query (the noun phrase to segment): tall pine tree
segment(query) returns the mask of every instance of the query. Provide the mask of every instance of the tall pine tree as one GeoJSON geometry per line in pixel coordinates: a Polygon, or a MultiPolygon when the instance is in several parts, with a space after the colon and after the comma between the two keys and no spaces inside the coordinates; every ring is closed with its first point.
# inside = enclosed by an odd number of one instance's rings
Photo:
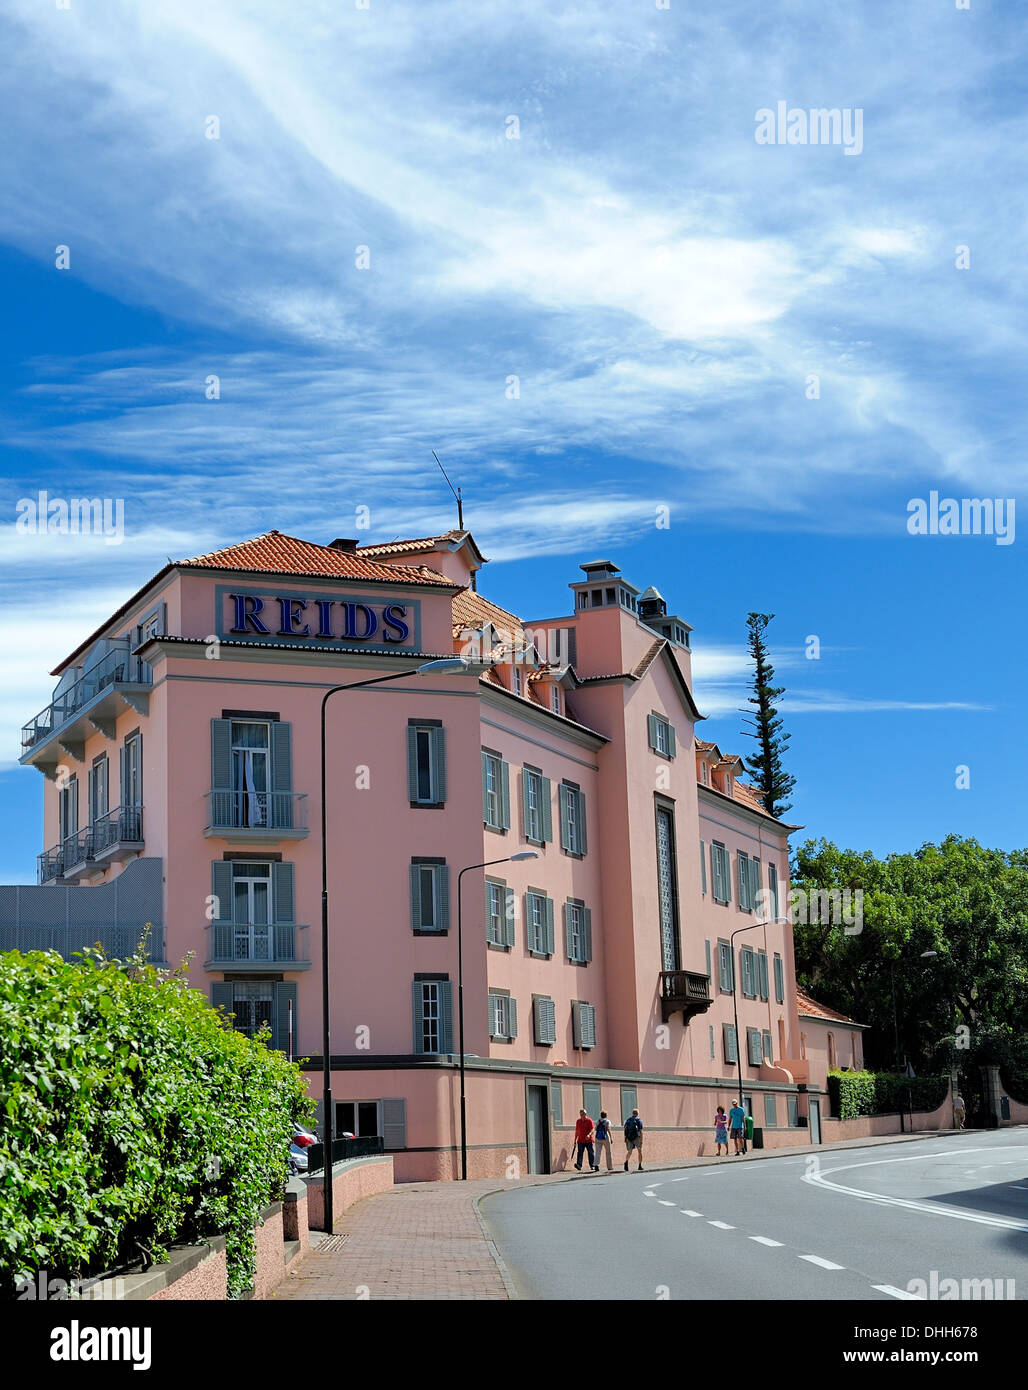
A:
{"type": "Polygon", "coordinates": [[[769,660],[765,639],[766,628],[775,615],[750,612],[747,619],[749,649],[755,664],[752,695],[747,702],[755,708],[754,731],[745,735],[755,738],[759,745],[758,755],[744,759],[747,770],[755,779],[767,813],[779,819],[792,805],[786,800],[795,786],[795,778],[784,770],[782,759],[791,735],[782,732],[783,721],[777,711],[776,702],[786,688],[773,686],[774,670],[769,660]]]}

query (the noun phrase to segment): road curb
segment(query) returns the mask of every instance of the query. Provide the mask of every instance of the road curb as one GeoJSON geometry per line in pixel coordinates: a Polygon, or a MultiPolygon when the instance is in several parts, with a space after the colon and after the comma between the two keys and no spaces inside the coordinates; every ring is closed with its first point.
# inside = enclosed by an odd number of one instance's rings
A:
{"type": "Polygon", "coordinates": [[[509,1300],[520,1301],[520,1295],[504,1260],[491,1236],[479,1204],[484,1198],[506,1189],[499,1187],[477,1195],[473,1200],[473,1209],[487,1247],[495,1263],[509,1300]]]}

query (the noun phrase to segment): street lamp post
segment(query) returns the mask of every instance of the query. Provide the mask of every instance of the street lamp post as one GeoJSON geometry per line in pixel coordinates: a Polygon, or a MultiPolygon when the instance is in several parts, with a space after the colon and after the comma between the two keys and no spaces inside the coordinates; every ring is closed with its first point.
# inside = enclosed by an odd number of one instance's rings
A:
{"type": "Polygon", "coordinates": [[[438,659],[423,663],[416,668],[330,688],[324,693],[321,706],[321,851],[322,885],[321,902],[323,1043],[323,1146],[324,1150],[323,1199],[325,1229],[331,1234],[334,1222],[332,1174],[332,1105],[330,1039],[329,920],[329,903],[327,857],[327,788],[326,709],[329,698],[342,691],[359,689],[422,674],[448,674],[468,671],[468,663],[460,657],[438,659]]]}
{"type": "Polygon", "coordinates": [[[465,873],[497,864],[535,859],[539,856],[536,851],[524,851],[498,859],[464,867],[458,872],[457,893],[458,927],[458,1036],[459,1058],[460,1097],[461,1166],[461,1180],[467,1181],[467,1136],[466,1111],[463,982],[462,921],[462,880],[465,873]]]}
{"type": "MultiPolygon", "coordinates": [[[[736,1044],[739,1088],[739,1106],[743,1108],[743,1092],[742,1057],[739,1033],[738,1010],[738,991],[735,970],[734,939],[736,935],[770,925],[768,921],[754,923],[741,927],[730,933],[730,946],[733,992],[733,1006],[735,1037],[736,1044]]],[[[746,1152],[747,1147],[744,1128],[743,1151],[746,1152]]]]}

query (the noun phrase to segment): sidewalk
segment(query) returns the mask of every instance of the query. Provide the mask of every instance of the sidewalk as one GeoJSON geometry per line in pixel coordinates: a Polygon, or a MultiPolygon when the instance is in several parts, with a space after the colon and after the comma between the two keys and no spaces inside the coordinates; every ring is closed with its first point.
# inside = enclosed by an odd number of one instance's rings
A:
{"type": "MultiPolygon", "coordinates": [[[[501,1261],[478,1216],[477,1202],[487,1194],[509,1189],[511,1182],[500,1178],[407,1184],[360,1202],[340,1216],[333,1235],[313,1233],[311,1251],[270,1296],[276,1300],[450,1300],[454,1299],[503,1300],[516,1296],[505,1277],[501,1261]]],[[[958,1131],[934,1131],[922,1133],[848,1140],[827,1144],[749,1151],[744,1162],[817,1154],[955,1135],[958,1131]]],[[[572,1181],[636,1181],[634,1164],[629,1176],[618,1166],[612,1174],[578,1174],[571,1171],[519,1179],[517,1187],[572,1181]]],[[[736,1163],[736,1158],[701,1157],[645,1166],[644,1173],[736,1163]]]]}

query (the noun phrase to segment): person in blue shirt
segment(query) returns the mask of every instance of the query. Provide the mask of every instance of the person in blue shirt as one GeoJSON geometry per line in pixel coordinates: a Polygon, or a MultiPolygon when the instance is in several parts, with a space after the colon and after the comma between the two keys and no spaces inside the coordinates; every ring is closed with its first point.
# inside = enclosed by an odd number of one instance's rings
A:
{"type": "Polygon", "coordinates": [[[741,1101],[737,1101],[731,1108],[729,1112],[729,1134],[734,1143],[736,1156],[744,1153],[745,1118],[746,1113],[741,1101]]]}
{"type": "Polygon", "coordinates": [[[596,1167],[599,1168],[601,1159],[605,1154],[607,1170],[609,1172],[613,1171],[611,1145],[611,1127],[607,1112],[603,1109],[597,1122],[595,1131],[596,1145],[596,1167]]]}

